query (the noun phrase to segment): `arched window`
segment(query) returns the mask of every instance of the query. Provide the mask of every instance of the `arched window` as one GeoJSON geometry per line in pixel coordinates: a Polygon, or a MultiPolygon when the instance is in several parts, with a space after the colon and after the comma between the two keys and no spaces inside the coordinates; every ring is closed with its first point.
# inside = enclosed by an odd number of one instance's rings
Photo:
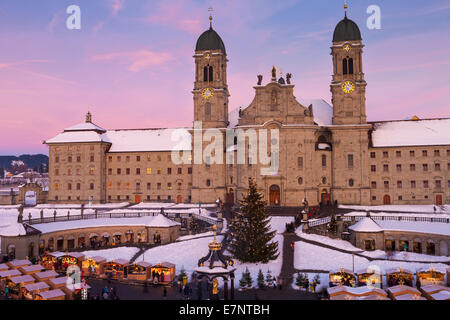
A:
{"type": "Polygon", "coordinates": [[[348,67],[347,60],[345,57],[343,60],[343,73],[344,75],[348,74],[348,67]]]}
{"type": "Polygon", "coordinates": [[[206,179],[206,184],[208,187],[211,186],[211,182],[209,178],[207,181],[206,179]]]}
{"type": "Polygon", "coordinates": [[[211,114],[211,105],[210,103],[206,103],[205,106],[205,116],[207,116],[209,118],[211,114]]]}
{"type": "Polygon", "coordinates": [[[326,177],[323,177],[322,180],[322,184],[326,184],[327,180],[326,177]]]}
{"type": "Polygon", "coordinates": [[[301,185],[303,184],[303,179],[304,178],[300,177],[298,179],[298,184],[301,185]]]}
{"type": "Polygon", "coordinates": [[[322,155],[322,167],[326,167],[327,165],[327,159],[326,155],[322,155]]]}
{"type": "Polygon", "coordinates": [[[209,81],[212,82],[213,80],[213,68],[211,65],[209,68],[209,81]]]}
{"type": "Polygon", "coordinates": [[[354,72],[353,64],[353,60],[351,57],[348,61],[348,64],[349,74],[353,74],[354,72]]]}
{"type": "Polygon", "coordinates": [[[204,73],[204,77],[202,78],[204,78],[204,82],[207,82],[208,80],[208,67],[205,66],[204,68],[204,72],[202,73],[204,73]]]}
{"type": "Polygon", "coordinates": [[[353,179],[349,179],[349,185],[350,187],[354,186],[354,180],[353,179]]]}

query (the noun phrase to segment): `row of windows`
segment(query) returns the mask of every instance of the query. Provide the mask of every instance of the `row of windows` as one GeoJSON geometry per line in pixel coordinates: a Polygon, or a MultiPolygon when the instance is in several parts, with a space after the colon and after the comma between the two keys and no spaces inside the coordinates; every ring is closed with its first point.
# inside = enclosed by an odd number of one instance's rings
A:
{"type": "MultiPolygon", "coordinates": [[[[442,181],[438,179],[434,180],[434,182],[435,188],[441,188],[442,186],[442,181]]],[[[403,181],[399,179],[396,183],[398,189],[404,188],[403,187],[403,181]]],[[[416,188],[417,186],[417,181],[413,180],[410,180],[410,187],[412,188],[416,188]]],[[[423,188],[430,188],[429,180],[423,180],[423,188]]],[[[384,189],[389,189],[390,183],[389,181],[383,181],[384,189]]],[[[371,186],[372,190],[377,188],[377,182],[375,181],[371,181],[371,186]]],[[[448,186],[450,189],[450,180],[448,180],[448,186]]]]}
{"type": "MultiPolygon", "coordinates": [[[[347,164],[349,169],[352,169],[354,165],[354,159],[353,154],[348,154],[347,157],[347,164]]],[[[299,169],[303,169],[303,163],[304,165],[303,157],[298,157],[297,160],[297,166],[299,169]]],[[[321,157],[321,161],[322,167],[326,167],[327,165],[327,157],[326,155],[322,155],[321,157]]]]}
{"type": "MultiPolygon", "coordinates": [[[[135,184],[136,190],[140,190],[141,188],[141,184],[140,182],[136,182],[135,184]]],[[[169,182],[168,184],[167,182],[167,188],[168,190],[172,190],[173,188],[173,184],[169,182]]],[[[157,190],[161,190],[162,188],[162,183],[156,183],[156,188],[157,190]]],[[[120,189],[122,187],[122,183],[121,182],[117,182],[115,185],[117,189],[120,189]]],[[[146,183],[146,188],[147,190],[151,190],[152,184],[150,183],[146,183]]],[[[123,184],[126,189],[128,189],[130,188],[130,184],[128,181],[127,183],[123,184]]],[[[178,190],[180,190],[182,186],[182,182],[177,182],[178,190]]],[[[108,189],[112,189],[113,184],[114,183],[110,182],[108,184],[108,189]]],[[[190,187],[193,185],[190,183],[188,183],[188,186],[190,187]]]]}
{"type": "MultiPolygon", "coordinates": [[[[70,163],[74,162],[73,156],[68,156],[67,158],[67,162],[70,163]]],[[[95,161],[95,156],[91,154],[89,158],[91,163],[95,161]]],[[[76,156],[76,158],[75,158],[77,163],[81,163],[81,156],[76,156]]],[[[60,162],[60,158],[59,156],[55,156],[55,163],[59,163],[60,162]]]]}
{"type": "MultiPolygon", "coordinates": [[[[141,157],[140,155],[136,155],[135,158],[136,162],[141,162],[141,157]]],[[[127,162],[131,161],[131,156],[124,156],[125,161],[127,162]]],[[[116,160],[117,162],[121,162],[122,160],[122,156],[116,156],[116,160]]],[[[149,153],[146,157],[147,161],[151,161],[152,157],[149,153]]],[[[156,158],[157,161],[162,161],[162,157],[161,155],[157,155],[156,158]]],[[[167,154],[167,159],[168,161],[172,161],[172,157],[170,153],[168,156],[167,154]]],[[[113,156],[108,156],[108,160],[109,162],[113,162],[113,156]]],[[[190,160],[192,160],[192,156],[190,154],[189,159],[190,160]]]]}
{"type": "MultiPolygon", "coordinates": [[[[389,158],[389,151],[383,151],[382,153],[382,157],[385,158],[389,158]]],[[[436,149],[435,151],[434,149],[434,156],[437,157],[441,156],[441,154],[440,150],[436,149]]],[[[397,151],[399,150],[395,151],[395,156],[398,158],[402,157],[402,151],[397,151]]],[[[410,150],[409,152],[409,156],[411,157],[415,157],[416,155],[416,151],[414,150],[410,150]]],[[[422,154],[423,157],[427,157],[428,155],[428,150],[422,150],[421,154],[422,154]]],[[[375,159],[376,157],[376,152],[370,152],[370,158],[375,159]]],[[[450,149],[447,149],[446,152],[447,156],[450,157],[450,149]]]]}
{"type": "MultiPolygon", "coordinates": [[[[441,164],[439,163],[435,163],[434,166],[434,171],[440,171],[441,169],[441,164]]],[[[427,164],[422,164],[422,168],[423,172],[428,172],[429,170],[429,165],[427,164]]],[[[416,171],[416,164],[410,164],[409,166],[409,170],[412,172],[416,171]]],[[[383,167],[383,172],[389,172],[389,166],[388,164],[384,164],[383,167]]],[[[396,167],[396,171],[398,172],[402,172],[402,168],[403,168],[401,164],[397,164],[396,167]]],[[[375,165],[371,165],[371,172],[376,172],[377,170],[377,166],[375,165]]],[[[447,170],[450,170],[450,163],[447,163],[447,170]]]]}
{"type": "MultiPolygon", "coordinates": [[[[141,174],[141,168],[137,168],[136,167],[135,172],[136,176],[141,174]]],[[[126,167],[125,172],[126,176],[131,174],[131,169],[126,167]]],[[[116,171],[117,175],[121,175],[122,173],[122,169],[117,167],[116,171]]],[[[146,172],[147,176],[148,175],[152,174],[152,169],[147,167],[146,172]]],[[[158,175],[162,174],[162,170],[163,169],[159,168],[155,171],[158,175]]],[[[182,168],[177,168],[177,174],[183,174],[183,172],[182,168]]],[[[113,169],[109,167],[108,171],[108,175],[112,175],[113,173],[113,169]]],[[[172,168],[167,168],[167,174],[170,175],[172,174],[172,168]]],[[[192,169],[190,166],[188,169],[188,174],[192,174],[192,169]]]]}
{"type": "MultiPolygon", "coordinates": [[[[95,169],[94,167],[90,167],[89,166],[88,171],[90,175],[94,175],[95,171],[95,169]]],[[[70,176],[74,173],[73,172],[71,168],[68,168],[67,171],[67,175],[70,176]]],[[[59,176],[60,175],[60,171],[59,168],[56,168],[55,171],[55,176],[59,176]]],[[[75,173],[76,175],[80,175],[81,171],[81,169],[80,168],[76,168],[75,173]]]]}
{"type": "MultiPolygon", "coordinates": [[[[72,183],[68,183],[67,186],[67,190],[81,190],[81,183],[76,183],[74,186],[72,183]],[[74,188],[76,189],[73,189],[74,188]]],[[[60,185],[59,183],[55,183],[55,189],[56,191],[60,190],[60,185]]],[[[94,190],[94,183],[90,183],[89,186],[89,188],[90,190],[94,190]]]]}
{"type": "MultiPolygon", "coordinates": [[[[157,195],[155,199],[152,199],[150,195],[147,195],[146,197],[146,201],[150,201],[155,200],[160,201],[165,200],[172,201],[172,196],[170,195],[167,196],[167,198],[163,199],[163,196],[159,195],[157,195]]],[[[116,200],[130,200],[130,195],[126,195],[123,199],[120,194],[115,197],[116,200]]],[[[179,199],[181,203],[182,201],[182,196],[180,195],[177,196],[177,202],[179,199]]],[[[108,195],[108,200],[111,201],[113,197],[110,195],[108,195]]],[[[191,197],[189,194],[188,199],[188,201],[186,202],[190,203],[191,201],[191,197]]],[[[76,200],[79,200],[79,196],[78,199],[76,200]]]]}

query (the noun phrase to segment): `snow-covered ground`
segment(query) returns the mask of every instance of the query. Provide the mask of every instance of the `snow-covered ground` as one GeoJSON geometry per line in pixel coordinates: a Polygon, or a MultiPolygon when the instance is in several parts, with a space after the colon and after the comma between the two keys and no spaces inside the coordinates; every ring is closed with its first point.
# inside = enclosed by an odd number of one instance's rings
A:
{"type": "MultiPolygon", "coordinates": [[[[295,244],[294,259],[294,267],[297,269],[322,270],[326,271],[335,270],[342,268],[352,270],[353,266],[352,258],[352,254],[348,253],[344,253],[303,242],[298,242],[295,244]]],[[[354,255],[355,271],[364,270],[371,266],[378,266],[382,273],[386,271],[386,270],[400,267],[415,272],[417,269],[433,267],[446,269],[447,265],[438,262],[434,263],[398,262],[400,261],[374,261],[370,262],[368,259],[357,256],[354,255]]]]}
{"type": "Polygon", "coordinates": [[[450,213],[450,205],[439,206],[429,205],[387,205],[369,206],[347,205],[339,205],[339,208],[346,209],[350,209],[366,211],[367,210],[388,211],[411,212],[415,212],[420,213],[418,212],[434,213],[434,207],[437,213],[443,212],[441,213],[450,213]],[[444,208],[444,210],[441,209],[444,208]]]}
{"type": "MultiPolygon", "coordinates": [[[[302,273],[306,275],[307,275],[308,278],[310,283],[312,282],[316,275],[319,275],[319,279],[320,283],[316,288],[316,292],[320,292],[324,289],[328,288],[329,282],[329,274],[327,273],[302,273]]],[[[296,284],[297,274],[296,272],[293,276],[292,288],[296,289],[297,290],[304,290],[303,288],[299,288],[296,284]]]]}
{"type": "MultiPolygon", "coordinates": [[[[169,262],[176,265],[176,271],[178,274],[183,267],[189,276],[198,265],[198,260],[208,254],[209,248],[208,246],[209,242],[213,240],[213,237],[194,239],[191,240],[173,243],[148,249],[144,254],[139,256],[136,261],[145,261],[152,264],[156,264],[162,262],[169,262]]],[[[217,236],[217,241],[223,241],[223,236],[217,236]]]]}
{"type": "Polygon", "coordinates": [[[81,252],[85,255],[86,258],[98,256],[108,259],[106,260],[108,261],[120,259],[130,260],[139,250],[138,248],[132,247],[120,247],[116,248],[100,250],[93,250],[81,252]]]}
{"type": "Polygon", "coordinates": [[[179,237],[176,241],[185,241],[200,238],[207,236],[211,237],[212,235],[213,237],[213,231],[208,231],[210,232],[206,232],[192,235],[188,235],[179,237]]]}
{"type": "Polygon", "coordinates": [[[297,235],[305,239],[318,242],[327,245],[340,249],[349,251],[354,252],[362,252],[363,250],[354,246],[349,242],[344,240],[334,239],[329,238],[329,237],[317,235],[315,234],[308,234],[297,231],[297,235]]]}
{"type": "MultiPolygon", "coordinates": [[[[450,262],[450,257],[421,254],[410,252],[394,252],[389,259],[396,260],[414,261],[439,262],[450,262]]],[[[380,259],[388,259],[387,252],[380,250],[374,251],[366,251],[362,252],[363,255],[368,257],[380,259]]]]}
{"type": "Polygon", "coordinates": [[[270,219],[271,219],[270,224],[272,232],[273,231],[277,231],[277,234],[280,234],[285,232],[286,230],[286,224],[289,223],[294,222],[294,217],[276,216],[271,216],[270,219]]]}

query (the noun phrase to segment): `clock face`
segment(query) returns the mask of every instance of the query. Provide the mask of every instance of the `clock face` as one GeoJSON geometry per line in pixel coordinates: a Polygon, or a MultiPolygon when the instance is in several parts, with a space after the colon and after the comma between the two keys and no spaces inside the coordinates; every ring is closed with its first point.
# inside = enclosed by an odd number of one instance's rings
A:
{"type": "Polygon", "coordinates": [[[212,89],[208,88],[205,88],[202,92],[202,96],[206,99],[208,99],[212,97],[213,96],[213,92],[212,89]]]}
{"type": "Polygon", "coordinates": [[[343,91],[348,94],[353,92],[355,90],[355,86],[351,81],[347,81],[343,83],[342,88],[343,91]]]}
{"type": "Polygon", "coordinates": [[[347,52],[349,52],[351,50],[351,46],[349,44],[345,44],[347,45],[344,45],[343,49],[347,52]]]}
{"type": "Polygon", "coordinates": [[[204,57],[206,60],[209,60],[211,57],[210,53],[206,53],[204,57]]]}

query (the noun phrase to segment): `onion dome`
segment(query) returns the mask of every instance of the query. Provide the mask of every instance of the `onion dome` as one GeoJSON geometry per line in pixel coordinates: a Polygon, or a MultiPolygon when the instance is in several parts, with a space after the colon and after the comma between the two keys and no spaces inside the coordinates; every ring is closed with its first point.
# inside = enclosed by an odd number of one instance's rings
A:
{"type": "Polygon", "coordinates": [[[226,51],[225,46],[221,38],[218,34],[212,27],[212,17],[210,17],[210,26],[209,30],[205,31],[206,32],[202,33],[197,42],[196,47],[196,51],[216,50],[220,50],[223,52],[222,53],[226,54],[226,51]]]}
{"type": "Polygon", "coordinates": [[[345,18],[338,23],[334,31],[333,40],[333,42],[348,41],[355,41],[362,40],[361,33],[359,28],[357,24],[353,21],[349,19],[348,19],[346,15],[345,18]]]}

